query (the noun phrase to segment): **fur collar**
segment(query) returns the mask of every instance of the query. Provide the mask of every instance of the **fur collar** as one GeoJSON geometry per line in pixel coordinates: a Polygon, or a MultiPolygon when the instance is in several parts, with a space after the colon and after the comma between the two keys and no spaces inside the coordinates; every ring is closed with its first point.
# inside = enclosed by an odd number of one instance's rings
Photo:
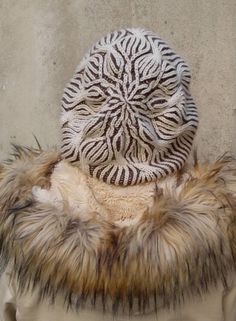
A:
{"type": "Polygon", "coordinates": [[[66,202],[61,207],[50,201],[41,201],[32,192],[33,185],[49,191],[55,165],[60,162],[58,154],[54,152],[45,152],[15,147],[15,159],[0,167],[0,262],[3,270],[7,265],[11,266],[13,276],[18,278],[19,288],[22,292],[37,288],[40,298],[49,298],[53,301],[58,293],[62,294],[68,306],[77,307],[89,300],[95,305],[97,298],[101,299],[105,310],[108,301],[112,302],[114,313],[120,305],[131,312],[135,303],[142,313],[152,303],[155,310],[178,305],[191,295],[202,294],[219,281],[225,282],[229,273],[235,269],[236,245],[236,162],[230,158],[224,157],[212,164],[199,165],[196,161],[194,166],[179,173],[172,182],[165,181],[160,183],[152,206],[145,211],[134,223],[124,226],[94,212],[80,214],[66,202]]]}

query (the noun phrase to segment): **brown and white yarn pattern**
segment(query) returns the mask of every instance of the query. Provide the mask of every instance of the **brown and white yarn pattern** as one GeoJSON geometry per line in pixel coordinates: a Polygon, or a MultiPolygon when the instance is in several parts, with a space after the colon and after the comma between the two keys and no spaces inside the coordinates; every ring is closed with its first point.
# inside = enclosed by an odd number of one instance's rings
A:
{"type": "Polygon", "coordinates": [[[61,150],[63,157],[72,162],[78,162],[81,168],[92,176],[114,185],[132,185],[155,180],[175,172],[183,166],[189,154],[198,123],[198,116],[196,107],[189,92],[190,72],[185,62],[170,49],[166,43],[153,33],[142,29],[127,29],[111,33],[96,43],[78,67],[74,76],[65,89],[62,101],[62,113],[61,117],[63,142],[61,150]]]}

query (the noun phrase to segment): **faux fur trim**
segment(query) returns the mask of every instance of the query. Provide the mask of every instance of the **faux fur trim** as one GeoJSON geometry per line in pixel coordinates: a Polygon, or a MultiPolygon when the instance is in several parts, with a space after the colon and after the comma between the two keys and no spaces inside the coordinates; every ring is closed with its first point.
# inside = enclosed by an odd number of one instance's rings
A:
{"type": "Polygon", "coordinates": [[[13,275],[18,278],[20,291],[38,288],[40,298],[49,298],[53,301],[58,293],[64,296],[65,302],[70,306],[78,308],[89,299],[95,305],[98,297],[102,299],[104,310],[108,301],[112,302],[114,313],[120,306],[131,311],[136,302],[139,310],[143,313],[151,301],[156,311],[161,308],[174,307],[190,296],[205,293],[210,287],[220,281],[225,282],[229,272],[235,269],[236,245],[236,161],[227,157],[221,158],[213,164],[196,164],[190,169],[186,170],[177,177],[175,189],[164,185],[162,193],[157,193],[154,207],[145,213],[137,223],[123,227],[107,222],[95,213],[89,213],[88,219],[72,216],[69,208],[60,210],[49,204],[41,204],[33,199],[32,187],[36,185],[45,188],[50,187],[50,174],[60,157],[54,152],[43,152],[15,146],[15,160],[0,167],[0,261],[3,268],[11,264],[13,275]]]}

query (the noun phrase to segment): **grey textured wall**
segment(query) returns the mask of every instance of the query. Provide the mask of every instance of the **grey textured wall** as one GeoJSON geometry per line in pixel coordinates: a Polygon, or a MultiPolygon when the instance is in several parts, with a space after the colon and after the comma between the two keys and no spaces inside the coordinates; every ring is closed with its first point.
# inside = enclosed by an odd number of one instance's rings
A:
{"type": "Polygon", "coordinates": [[[4,159],[10,151],[9,142],[16,142],[34,146],[33,134],[37,136],[43,147],[58,144],[60,140],[59,122],[60,102],[63,88],[72,75],[76,66],[87,49],[102,36],[115,29],[125,27],[144,27],[155,31],[162,37],[181,55],[186,59],[192,70],[193,77],[192,86],[192,92],[200,112],[200,125],[197,140],[197,144],[202,156],[213,158],[228,150],[236,154],[236,4],[236,0],[109,0],[0,0],[0,20],[1,24],[0,37],[0,159],[4,159]]]}

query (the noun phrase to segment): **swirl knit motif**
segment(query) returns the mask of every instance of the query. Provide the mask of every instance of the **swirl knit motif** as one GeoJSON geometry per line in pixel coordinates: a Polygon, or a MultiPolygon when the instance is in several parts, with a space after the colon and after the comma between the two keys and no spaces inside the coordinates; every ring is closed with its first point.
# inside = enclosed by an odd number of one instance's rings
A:
{"type": "Polygon", "coordinates": [[[63,157],[72,162],[78,162],[80,168],[92,176],[111,184],[120,185],[131,185],[153,181],[174,173],[183,166],[189,154],[198,123],[198,116],[196,107],[189,92],[190,72],[185,62],[170,49],[166,43],[153,33],[142,29],[127,29],[114,32],[108,35],[95,44],[79,65],[74,76],[65,89],[62,101],[62,142],[61,152],[63,157]]]}

